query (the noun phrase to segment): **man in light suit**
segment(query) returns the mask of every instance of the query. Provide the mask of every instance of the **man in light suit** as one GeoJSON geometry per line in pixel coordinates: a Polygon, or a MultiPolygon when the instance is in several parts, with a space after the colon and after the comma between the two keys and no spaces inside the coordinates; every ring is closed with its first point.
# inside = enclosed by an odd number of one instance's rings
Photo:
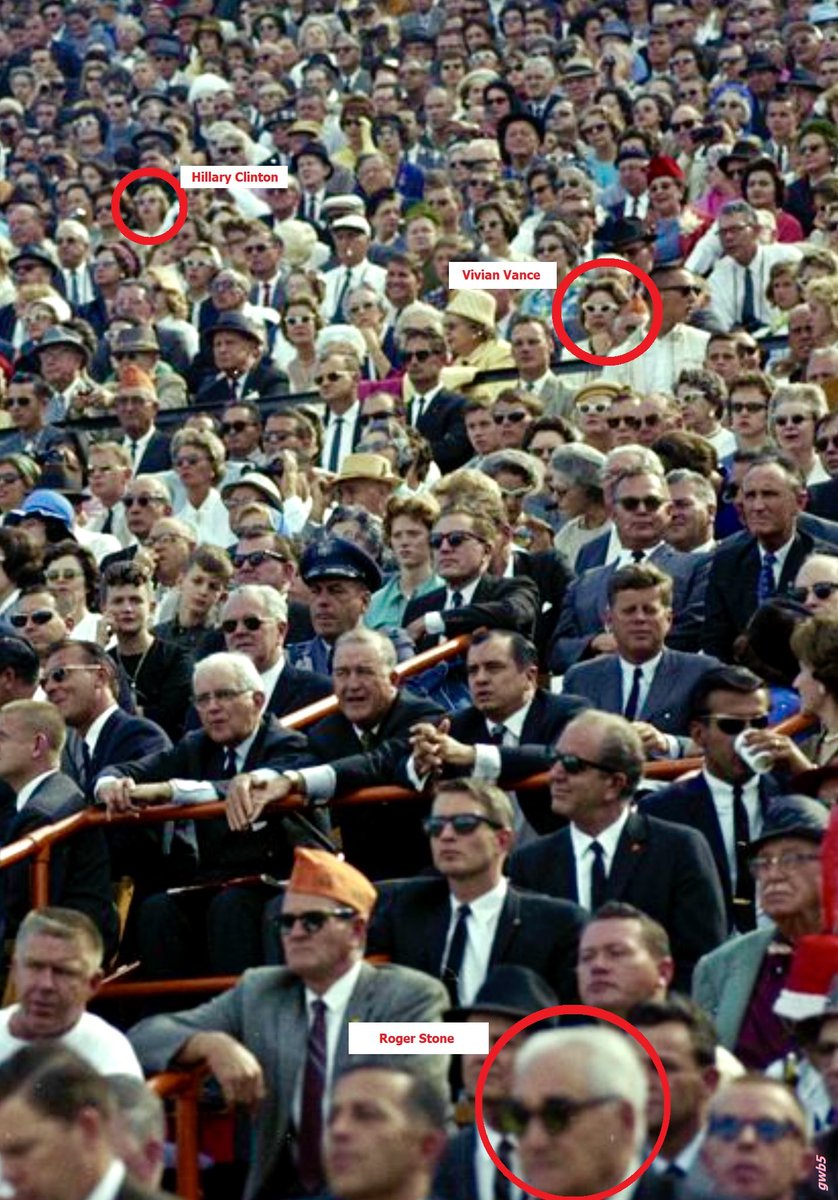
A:
{"type": "Polygon", "coordinates": [[[662,476],[637,466],[620,474],[613,490],[613,517],[621,548],[617,558],[608,564],[583,571],[568,590],[549,654],[551,670],[562,674],[575,662],[616,651],[614,635],[604,629],[608,604],[608,585],[616,569],[632,562],[651,562],[672,579],[674,620],[666,643],[670,649],[693,651],[699,648],[710,559],[705,555],[683,554],[674,550],[663,540],[671,515],[668,487],[662,476]]]}
{"type": "MultiPolygon", "coordinates": [[[[0,713],[0,777],[15,793],[16,811],[3,832],[4,845],[86,808],[83,795],[73,780],[59,770],[65,739],[64,722],[51,704],[23,699],[5,705],[0,713]]],[[[109,855],[102,828],[84,829],[54,849],[50,879],[50,903],[84,912],[98,928],[109,955],[116,947],[118,917],[112,900],[109,855]]],[[[4,870],[2,878],[6,938],[13,936],[30,907],[29,864],[25,860],[4,870]]]]}
{"type": "Polygon", "coordinates": [[[786,244],[761,244],[757,212],[743,200],[733,200],[724,205],[718,213],[718,230],[723,252],[709,276],[711,307],[726,332],[738,326],[749,332],[771,323],[778,311],[767,299],[767,284],[771,267],[778,262],[798,263],[802,254],[799,248],[786,244]]]}
{"type": "Polygon", "coordinates": [[[535,395],[543,402],[545,415],[570,417],[572,408],[573,389],[566,386],[558,375],[551,371],[550,362],[553,350],[553,338],[552,331],[545,322],[534,316],[516,315],[509,324],[509,339],[513,358],[519,373],[518,387],[535,395]]]}
{"type": "MultiPolygon", "coordinates": [[[[375,888],[355,868],[323,851],[298,849],[283,903],[280,927],[286,966],[247,971],[235,988],[195,1009],[148,1018],[128,1033],[144,1068],[149,1072],[206,1062],[230,1104],[255,1105],[254,1144],[244,1198],[315,1193],[322,1184],[320,1145],[325,1079],[338,1080],[354,1063],[348,1049],[349,1021],[439,1021],[449,999],[441,982],[395,964],[374,967],[363,961],[367,928],[376,898],[375,888]]],[[[377,1056],[376,1062],[421,1074],[444,1091],[449,1061],[446,1055],[377,1056]]]]}
{"type": "Polygon", "coordinates": [[[788,971],[795,942],[804,935],[819,933],[822,927],[820,846],[828,823],[828,811],[821,804],[804,796],[787,796],[775,800],[765,818],[760,836],[750,843],[751,864],[757,884],[757,904],[774,923],[724,943],[697,963],[693,984],[692,996],[713,1019],[721,1044],[735,1053],[747,1068],[760,1071],[792,1049],[794,1043],[787,1026],[770,1012],[777,979],[788,971]]]}
{"type": "Polygon", "coordinates": [[[648,757],[679,757],[688,750],[689,699],[694,686],[705,673],[720,664],[714,658],[665,648],[664,642],[672,626],[672,579],[650,562],[627,565],[615,571],[608,582],[607,628],[615,640],[616,651],[572,666],[564,678],[564,689],[588,699],[595,708],[622,713],[635,724],[648,757]]]}
{"type": "Polygon", "coordinates": [[[4,1179],[11,1192],[38,1200],[83,1200],[92,1195],[106,1196],[114,1200],[170,1200],[164,1193],[145,1189],[126,1170],[126,1165],[115,1152],[111,1134],[118,1108],[109,1080],[73,1051],[53,1042],[39,1042],[19,1050],[0,1067],[0,1157],[4,1179]]]}

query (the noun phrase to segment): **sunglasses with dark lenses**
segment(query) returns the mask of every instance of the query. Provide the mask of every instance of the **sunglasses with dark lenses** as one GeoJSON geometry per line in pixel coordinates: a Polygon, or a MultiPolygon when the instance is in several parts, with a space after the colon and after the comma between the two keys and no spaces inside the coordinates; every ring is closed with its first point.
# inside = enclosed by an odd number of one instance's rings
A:
{"type": "Polygon", "coordinates": [[[607,417],[607,424],[610,429],[617,429],[621,426],[634,430],[640,429],[641,425],[640,417],[626,415],[622,416],[607,417]]]}
{"type": "Polygon", "coordinates": [[[31,397],[21,396],[13,396],[9,395],[5,402],[5,407],[9,409],[17,407],[25,408],[30,406],[32,399],[31,397]]]}
{"type": "Polygon", "coordinates": [[[620,1098],[612,1094],[584,1100],[575,1100],[565,1097],[548,1097],[538,1109],[531,1109],[513,1098],[503,1101],[499,1113],[498,1127],[503,1133],[519,1137],[523,1136],[532,1120],[538,1117],[548,1134],[556,1135],[566,1130],[576,1116],[587,1110],[620,1098]]]}
{"type": "Polygon", "coordinates": [[[39,680],[41,687],[45,687],[49,683],[61,684],[67,681],[72,671],[89,671],[99,669],[95,664],[70,664],[69,665],[56,667],[43,673],[39,680]]]}
{"type": "Polygon", "coordinates": [[[646,496],[644,497],[626,497],[616,501],[626,512],[636,512],[642,510],[648,512],[657,512],[666,502],[664,498],[657,496],[646,496]]]}
{"type": "Polygon", "coordinates": [[[708,723],[713,722],[721,732],[728,736],[736,736],[748,729],[764,729],[768,727],[770,718],[768,714],[748,718],[717,714],[707,714],[699,719],[703,722],[708,723]]]}
{"type": "Polygon", "coordinates": [[[451,547],[455,549],[460,547],[468,541],[476,541],[485,543],[483,539],[472,533],[467,531],[453,531],[449,533],[432,533],[429,540],[431,548],[438,551],[447,542],[451,547]]]}
{"type": "Polygon", "coordinates": [[[126,508],[137,506],[141,508],[146,508],[153,504],[161,502],[162,498],[142,494],[138,495],[127,495],[123,497],[123,503],[126,508]]]}
{"type": "Polygon", "coordinates": [[[816,447],[819,452],[824,452],[830,449],[838,449],[838,434],[830,436],[823,436],[816,439],[816,447]]]}
{"type": "Polygon", "coordinates": [[[298,922],[302,925],[305,934],[313,934],[321,930],[329,919],[348,921],[354,919],[357,915],[355,911],[349,909],[333,911],[312,910],[301,913],[284,913],[277,919],[277,923],[282,933],[290,933],[298,922]]]}
{"type": "Polygon", "coordinates": [[[236,434],[241,433],[254,424],[253,422],[245,420],[233,420],[235,421],[222,422],[220,426],[222,435],[236,434]]]}
{"type": "Polygon", "coordinates": [[[792,599],[799,603],[804,603],[810,594],[814,595],[816,599],[823,601],[828,600],[838,589],[838,583],[823,581],[812,584],[808,587],[790,587],[787,594],[792,599]]]}
{"type": "Polygon", "coordinates": [[[339,380],[343,377],[343,372],[331,372],[327,374],[319,376],[315,376],[313,381],[318,388],[325,382],[333,383],[339,380]]]}
{"type": "Polygon", "coordinates": [[[555,752],[555,762],[559,763],[567,775],[573,776],[581,774],[587,770],[594,769],[609,774],[614,773],[603,764],[588,760],[572,753],[555,752]]]}
{"type": "Polygon", "coordinates": [[[287,557],[277,552],[268,550],[259,550],[247,553],[235,554],[232,557],[232,561],[235,568],[239,569],[243,566],[248,565],[253,567],[257,567],[270,560],[276,561],[284,563],[288,561],[287,557]]]}
{"type": "Polygon", "coordinates": [[[768,1118],[745,1119],[732,1114],[718,1113],[709,1117],[707,1131],[708,1136],[715,1137],[726,1142],[735,1142],[746,1128],[752,1128],[758,1140],[766,1144],[775,1144],[788,1136],[803,1140],[803,1131],[793,1122],[789,1120],[784,1121],[768,1118]]]}
{"type": "Polygon", "coordinates": [[[247,630],[253,632],[259,629],[266,623],[265,620],[254,615],[250,615],[240,618],[228,618],[221,622],[221,629],[226,634],[230,634],[234,632],[241,626],[247,630]]]}
{"type": "Polygon", "coordinates": [[[788,425],[798,426],[814,418],[809,414],[796,413],[785,416],[776,416],[774,420],[775,426],[784,427],[788,425]]]}
{"type": "Polygon", "coordinates": [[[416,350],[406,350],[402,352],[402,357],[406,363],[415,360],[419,362],[425,362],[433,355],[433,351],[427,348],[416,350]]]}
{"type": "Polygon", "coordinates": [[[504,828],[499,823],[481,814],[466,813],[447,816],[429,816],[423,820],[423,828],[426,835],[432,838],[440,837],[449,824],[457,835],[468,835],[473,833],[483,824],[495,829],[504,828]]]}
{"type": "Polygon", "coordinates": [[[732,402],[730,406],[731,413],[736,414],[744,413],[755,414],[766,410],[767,404],[755,401],[753,402],[732,402]]]}
{"type": "Polygon", "coordinates": [[[13,614],[10,618],[10,624],[15,628],[23,628],[29,623],[39,626],[46,625],[57,614],[52,610],[45,610],[36,610],[28,614],[13,614]]]}
{"type": "Polygon", "coordinates": [[[499,426],[506,423],[515,424],[523,422],[529,414],[525,411],[517,411],[495,414],[493,416],[493,422],[499,426]]]}

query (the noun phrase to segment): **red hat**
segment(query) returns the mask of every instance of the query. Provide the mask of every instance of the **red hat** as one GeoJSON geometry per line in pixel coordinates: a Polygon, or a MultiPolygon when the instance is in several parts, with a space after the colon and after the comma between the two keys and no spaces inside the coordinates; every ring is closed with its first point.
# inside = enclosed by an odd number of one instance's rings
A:
{"type": "Polygon", "coordinates": [[[838,936],[827,933],[802,936],[796,943],[791,968],[785,985],[774,1005],[774,1011],[777,1015],[797,1021],[821,1015],[824,1011],[833,978],[838,974],[838,936]]]}
{"type": "Polygon", "coordinates": [[[647,183],[651,184],[656,178],[672,178],[684,183],[685,178],[684,173],[673,157],[662,155],[657,155],[651,159],[647,171],[647,183]]]}

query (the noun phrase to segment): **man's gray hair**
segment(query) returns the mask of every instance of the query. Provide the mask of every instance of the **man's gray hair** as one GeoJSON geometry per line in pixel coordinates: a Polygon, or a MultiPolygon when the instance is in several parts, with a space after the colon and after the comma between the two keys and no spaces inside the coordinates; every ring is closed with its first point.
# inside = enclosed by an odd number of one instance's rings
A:
{"type": "Polygon", "coordinates": [[[243,654],[235,652],[216,652],[201,660],[196,666],[193,673],[193,689],[197,691],[199,677],[208,670],[220,667],[226,667],[231,668],[236,686],[253,691],[260,692],[264,691],[264,685],[258,671],[252,661],[243,654]]]}
{"type": "MultiPolygon", "coordinates": [[[[630,1038],[614,1029],[591,1026],[542,1031],[528,1038],[516,1056],[514,1068],[514,1081],[516,1085],[525,1074],[545,1057],[575,1051],[584,1061],[590,1098],[617,1095],[631,1106],[635,1114],[634,1138],[637,1151],[644,1144],[647,1130],[646,1107],[648,1095],[648,1084],[639,1049],[630,1038]]],[[[557,1066],[557,1076],[562,1072],[557,1066]]]]}
{"type": "Polygon", "coordinates": [[[395,648],[390,638],[380,632],[361,627],[344,633],[337,638],[334,649],[334,658],[341,647],[356,644],[368,646],[375,649],[382,664],[389,671],[394,671],[397,665],[397,656],[395,648]]]}
{"type": "Polygon", "coordinates": [[[223,607],[222,615],[226,612],[231,602],[237,599],[243,599],[261,606],[267,615],[273,619],[287,623],[288,619],[288,605],[286,596],[275,588],[264,584],[243,584],[231,592],[223,607]]]}
{"type": "Polygon", "coordinates": [[[106,1076],[118,1112],[125,1120],[132,1134],[142,1143],[151,1138],[163,1141],[166,1135],[166,1121],[165,1108],[161,1097],[143,1080],[131,1075],[119,1073],[106,1076]]]}
{"type": "Polygon", "coordinates": [[[619,471],[632,469],[636,466],[649,473],[664,476],[665,472],[662,461],[656,452],[650,448],[634,443],[624,445],[612,448],[605,456],[603,472],[608,474],[615,461],[619,461],[622,456],[627,458],[627,465],[619,471]]]}
{"type": "Polygon", "coordinates": [[[758,226],[759,220],[756,210],[746,201],[740,199],[730,201],[724,204],[719,211],[719,217],[724,216],[741,216],[750,224],[754,226],[758,226]]]}
{"type": "Polygon", "coordinates": [[[690,484],[696,496],[701,502],[715,510],[717,503],[717,494],[709,480],[698,472],[685,468],[681,468],[670,471],[666,476],[667,486],[679,484],[690,484]]]}

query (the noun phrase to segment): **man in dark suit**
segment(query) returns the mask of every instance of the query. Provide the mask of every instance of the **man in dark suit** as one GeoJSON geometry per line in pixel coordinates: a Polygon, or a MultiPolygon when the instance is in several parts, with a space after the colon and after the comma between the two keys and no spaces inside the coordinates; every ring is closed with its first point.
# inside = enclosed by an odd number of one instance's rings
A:
{"type": "Polygon", "coordinates": [[[666,644],[673,649],[692,651],[699,649],[709,557],[704,555],[684,554],[674,550],[663,540],[671,512],[668,488],[663,478],[642,468],[633,468],[620,475],[613,490],[613,516],[621,548],[616,561],[586,570],[580,560],[576,565],[582,572],[569,588],[550,651],[550,665],[555,672],[562,673],[579,660],[614,652],[616,645],[613,635],[604,630],[608,600],[608,584],[616,569],[632,562],[654,564],[672,579],[674,620],[666,644]]]}
{"type": "MultiPolygon", "coordinates": [[[[514,1023],[542,1009],[555,1007],[559,1002],[557,996],[538,974],[526,967],[502,963],[490,969],[471,1005],[452,1009],[445,1016],[451,1020],[488,1023],[490,1048],[514,1023]]],[[[489,1158],[472,1122],[457,1131],[451,1138],[438,1168],[432,1194],[442,1200],[496,1200],[496,1188],[503,1187],[498,1171],[489,1158]]],[[[546,1026],[539,1023],[519,1032],[497,1057],[485,1082],[482,1097],[486,1134],[501,1159],[520,1177],[515,1141],[499,1129],[501,1105],[508,1097],[511,1086],[511,1073],[515,1055],[528,1036],[546,1026]]],[[[486,1055],[465,1053],[462,1057],[463,1084],[467,1097],[473,1101],[486,1055]]]]}
{"type": "Polygon", "coordinates": [[[634,723],[648,757],[679,757],[688,747],[689,700],[693,687],[704,674],[720,663],[711,657],[667,649],[664,642],[672,625],[672,579],[651,562],[628,565],[617,569],[608,580],[607,630],[615,641],[615,652],[602,654],[593,659],[575,665],[564,675],[564,689],[588,699],[595,708],[623,714],[634,723]]]}
{"type": "Polygon", "coordinates": [[[132,455],[132,474],[136,476],[161,472],[171,468],[170,438],[155,428],[155,422],[159,408],[157,394],[152,377],[130,362],[120,370],[119,384],[114,402],[114,409],[118,423],[123,435],[122,444],[132,455]]]}
{"type": "Polygon", "coordinates": [[[263,325],[238,312],[225,312],[206,332],[205,339],[209,343],[215,371],[208,376],[198,389],[195,402],[199,405],[232,404],[256,396],[262,401],[278,400],[289,392],[289,378],[266,358],[266,339],[263,325]]]}
{"type": "MultiPolygon", "coordinates": [[[[140,952],[146,972],[162,979],[198,973],[208,957],[212,974],[233,974],[262,961],[261,914],[268,891],[260,881],[266,872],[283,876],[290,866],[292,846],[299,841],[320,842],[324,836],[307,821],[293,815],[277,814],[242,832],[232,831],[224,817],[196,822],[198,861],[193,877],[185,875],[176,882],[194,885],[186,893],[153,895],[142,904],[138,919],[140,952]],[[230,880],[245,877],[251,882],[229,887],[230,880]],[[196,937],[195,924],[206,930],[203,937],[196,937]],[[207,904],[208,889],[216,892],[207,904]]],[[[262,715],[265,696],[261,679],[251,660],[240,654],[223,653],[210,656],[195,667],[193,678],[194,698],[203,729],[186,735],[174,748],[108,768],[96,783],[95,796],[111,812],[130,812],[143,803],[186,802],[215,799],[224,794],[227,781],[240,772],[268,765],[277,769],[310,763],[304,735],[283,730],[272,715],[262,715]]]]}
{"type": "MultiPolygon", "coordinates": [[[[348,1032],[350,1021],[439,1022],[449,999],[440,981],[393,963],[377,967],[363,961],[368,925],[377,891],[354,867],[323,851],[298,849],[283,903],[279,927],[286,966],[247,972],[233,989],[196,1008],[165,1016],[153,1016],[133,1028],[129,1035],[143,1067],[150,1073],[204,1062],[220,1082],[226,1102],[253,1108],[253,1135],[244,1200],[268,1196],[294,1196],[322,1192],[321,1143],[325,1081],[337,1082],[359,1060],[349,1053],[348,1032]],[[342,1004],[337,1007],[331,988],[342,981],[342,1004]]],[[[375,1064],[409,1070],[445,1096],[448,1055],[376,1056],[375,1064]]]]}
{"type": "Polygon", "coordinates": [[[811,486],[808,490],[808,499],[806,509],[808,513],[825,519],[831,522],[838,520],[838,476],[827,481],[811,486]]]}
{"type": "Polygon", "coordinates": [[[706,838],[714,857],[725,897],[729,926],[741,932],[755,928],[754,885],[747,863],[746,846],[760,831],[772,798],[782,793],[780,783],[770,774],[757,775],[734,750],[735,736],[748,729],[766,727],[770,705],[768,690],[761,679],[743,667],[720,667],[708,671],[697,684],[690,700],[690,735],[705,757],[701,771],[643,798],[641,809],[655,817],[692,827],[706,838]]]}
{"type": "Polygon", "coordinates": [[[444,389],[440,381],[440,374],[447,361],[447,348],[443,338],[429,330],[422,332],[417,331],[406,333],[400,340],[400,347],[407,374],[413,389],[413,396],[408,406],[408,420],[431,445],[434,459],[442,473],[446,474],[463,466],[472,457],[472,451],[465,429],[463,410],[466,400],[461,394],[444,389]]]}
{"type": "Polygon", "coordinates": [[[114,1200],[171,1200],[164,1193],[145,1189],[126,1173],[125,1164],[115,1154],[111,1138],[111,1124],[118,1110],[108,1079],[72,1050],[54,1042],[36,1042],[21,1049],[0,1066],[0,1136],[3,1175],[11,1189],[26,1191],[33,1200],[81,1200],[100,1189],[114,1200]]]}
{"type": "MultiPolygon", "coordinates": [[[[441,772],[448,777],[472,774],[478,778],[501,782],[506,788],[514,782],[548,770],[552,763],[552,748],[567,722],[587,707],[584,700],[568,691],[556,696],[537,686],[537,657],[534,646],[520,634],[498,630],[474,634],[466,655],[466,669],[472,704],[436,725],[420,724],[413,729],[411,758],[405,764],[383,764],[383,779],[397,777],[420,789],[431,775],[441,772]]],[[[564,823],[551,812],[548,789],[527,789],[518,793],[514,828],[517,835],[552,832],[564,823]]]]}
{"type": "Polygon", "coordinates": [[[292,598],[290,591],[297,577],[298,555],[294,542],[286,536],[272,532],[257,532],[262,526],[249,524],[240,529],[240,536],[232,555],[235,570],[234,583],[237,589],[246,584],[267,585],[285,596],[288,607],[288,627],[285,638],[285,644],[298,643],[312,638],[314,632],[311,621],[309,604],[292,598]]]}
{"type": "Polygon", "coordinates": [[[585,916],[578,904],[520,892],[504,879],[504,865],[514,840],[512,805],[507,795],[494,785],[473,779],[449,780],[437,785],[431,813],[425,824],[434,866],[442,878],[403,879],[384,886],[370,931],[369,952],[384,954],[390,959],[442,979],[456,1004],[471,1004],[490,968],[504,962],[530,967],[546,980],[566,1004],[577,997],[574,973],[579,935],[585,916]]]}
{"type": "Polygon", "coordinates": [[[706,597],[706,619],[703,627],[702,646],[705,651],[729,662],[733,659],[735,639],[743,632],[756,609],[772,595],[784,593],[793,582],[802,563],[812,553],[831,553],[830,545],[816,541],[811,535],[799,529],[797,519],[806,504],[805,481],[798,467],[780,455],[767,453],[754,462],[745,474],[742,483],[742,510],[749,536],[735,539],[717,548],[710,571],[706,597]]]}
{"type": "Polygon", "coordinates": [[[723,941],[727,927],[722,889],[709,846],[700,834],[630,810],[631,802],[643,773],[644,753],[639,736],[625,717],[590,711],[570,721],[559,738],[551,774],[553,811],[569,819],[569,826],[517,851],[510,859],[509,878],[521,887],[576,901],[592,911],[609,899],[624,899],[661,923],[669,935],[676,967],[676,987],[687,988],[697,958],[723,941]]]}
{"type": "Polygon", "coordinates": [[[420,651],[431,648],[441,636],[452,637],[483,627],[516,630],[532,640],[539,611],[538,591],[533,581],[523,575],[507,580],[488,575],[492,554],[500,529],[491,515],[464,508],[449,507],[436,521],[431,538],[436,573],[444,579],[446,586],[409,602],[402,623],[420,651]]]}
{"type": "MultiPolygon", "coordinates": [[[[408,756],[410,731],[418,723],[439,719],[442,711],[431,701],[397,688],[395,651],[391,641],[380,633],[361,628],[342,635],[335,645],[333,681],[339,711],[318,721],[307,730],[308,751],[321,766],[285,771],[269,782],[245,778],[234,781],[227,796],[232,828],[246,831],[269,800],[282,798],[295,791],[320,804],[375,783],[392,782],[393,775],[376,763],[396,764],[408,756]]],[[[372,878],[406,877],[427,868],[430,861],[421,823],[428,810],[428,803],[382,803],[341,808],[335,815],[347,858],[372,878]]]]}
{"type": "MultiPolygon", "coordinates": [[[[4,706],[0,715],[0,777],[15,793],[17,811],[6,828],[4,840],[7,845],[42,827],[84,810],[85,799],[75,782],[59,770],[65,738],[64,722],[51,704],[21,699],[4,706]]],[[[53,849],[50,878],[50,903],[83,912],[96,924],[109,954],[116,950],[117,918],[111,895],[111,879],[108,852],[102,828],[84,829],[53,849]]],[[[13,937],[23,917],[30,910],[29,865],[25,860],[4,870],[2,878],[4,907],[4,937],[13,937]]]]}

